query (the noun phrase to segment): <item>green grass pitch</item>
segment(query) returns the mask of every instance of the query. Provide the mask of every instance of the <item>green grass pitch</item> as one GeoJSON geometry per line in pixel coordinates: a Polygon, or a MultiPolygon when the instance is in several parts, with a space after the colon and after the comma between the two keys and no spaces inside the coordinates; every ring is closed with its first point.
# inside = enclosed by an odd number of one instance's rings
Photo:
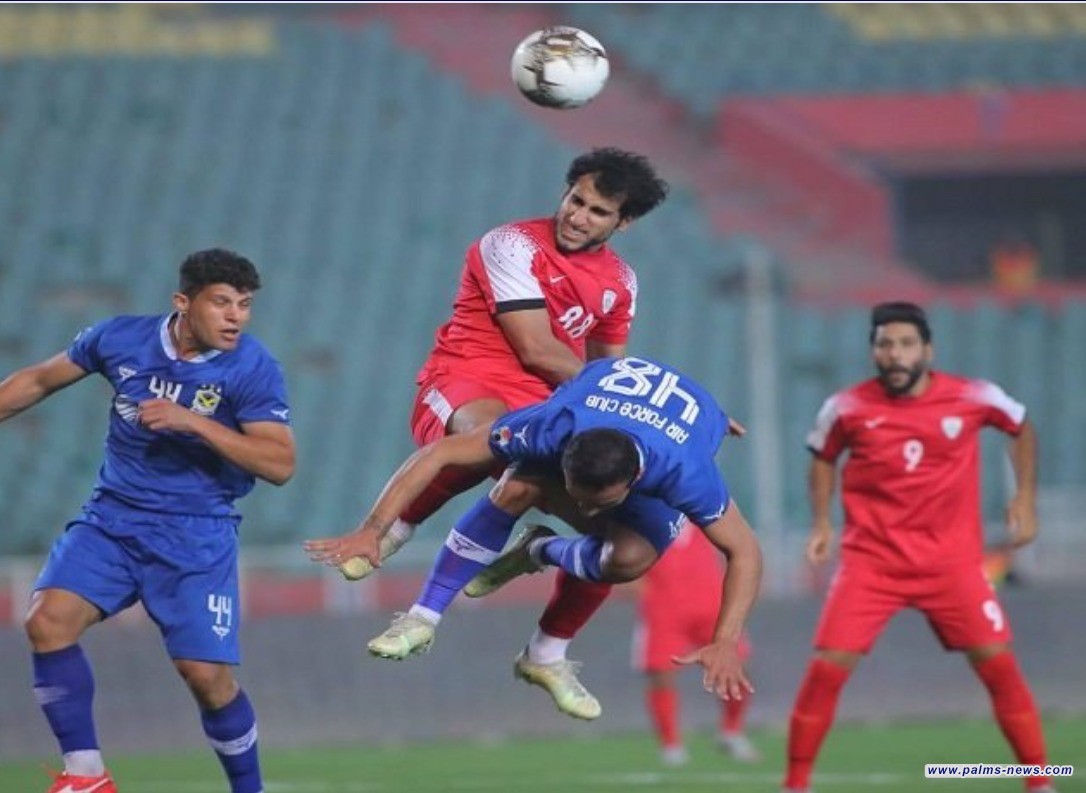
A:
{"type": "MultiPolygon", "coordinates": [[[[646,734],[610,736],[599,739],[519,739],[493,744],[440,742],[392,746],[345,746],[265,751],[263,757],[267,793],[446,793],[453,791],[612,793],[631,791],[693,793],[776,793],[783,763],[784,737],[778,733],[756,733],[755,737],[766,758],[757,765],[741,765],[720,754],[704,735],[688,735],[691,763],[679,769],[666,769],[657,762],[655,745],[646,734]]],[[[873,725],[842,725],[830,734],[815,774],[815,788],[820,793],[867,791],[902,793],[930,790],[942,793],[1009,793],[1022,790],[1020,780],[974,781],[924,780],[924,762],[1012,762],[996,726],[984,721],[873,725]]],[[[225,782],[211,752],[180,755],[109,757],[121,793],[225,793],[225,782]]],[[[1086,717],[1046,719],[1050,762],[1076,765],[1076,776],[1056,782],[1060,793],[1086,793],[1086,717]]],[[[9,793],[42,793],[49,783],[40,766],[57,761],[46,757],[0,765],[0,790],[9,793]]]]}

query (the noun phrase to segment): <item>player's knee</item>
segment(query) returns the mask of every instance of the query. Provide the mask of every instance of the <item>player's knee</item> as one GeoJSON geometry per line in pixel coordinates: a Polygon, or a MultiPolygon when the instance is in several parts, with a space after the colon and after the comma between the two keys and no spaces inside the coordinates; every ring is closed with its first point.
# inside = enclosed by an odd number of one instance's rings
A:
{"type": "Polygon", "coordinates": [[[24,621],[24,629],[32,647],[37,652],[49,652],[67,647],[79,640],[82,628],[79,622],[63,610],[53,607],[47,599],[42,598],[34,601],[30,608],[24,621]]]}
{"type": "Polygon", "coordinates": [[[602,573],[603,580],[612,583],[625,583],[638,579],[652,567],[656,560],[657,556],[655,552],[650,546],[618,540],[608,542],[603,555],[602,573]]]}
{"type": "Polygon", "coordinates": [[[175,666],[202,710],[216,710],[230,703],[237,694],[238,687],[229,666],[222,664],[182,660],[175,662],[175,666]]]}

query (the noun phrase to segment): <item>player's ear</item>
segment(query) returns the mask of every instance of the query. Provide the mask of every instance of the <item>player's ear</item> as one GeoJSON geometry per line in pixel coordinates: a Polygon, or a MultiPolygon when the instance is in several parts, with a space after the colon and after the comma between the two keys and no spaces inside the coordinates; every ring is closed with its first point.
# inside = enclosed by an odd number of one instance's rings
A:
{"type": "Polygon", "coordinates": [[[179,313],[184,314],[188,312],[190,302],[188,296],[181,292],[173,293],[172,300],[173,308],[179,313]]]}
{"type": "Polygon", "coordinates": [[[623,217],[619,223],[616,227],[616,231],[624,231],[632,225],[635,219],[628,217],[623,217]]]}

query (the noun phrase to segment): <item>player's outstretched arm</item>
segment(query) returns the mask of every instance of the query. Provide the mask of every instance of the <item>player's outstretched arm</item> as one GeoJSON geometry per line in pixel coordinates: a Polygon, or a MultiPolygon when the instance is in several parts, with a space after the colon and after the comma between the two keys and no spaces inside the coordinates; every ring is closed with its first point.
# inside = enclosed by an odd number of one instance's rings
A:
{"type": "Polygon", "coordinates": [[[1025,546],[1035,538],[1038,530],[1038,523],[1036,509],[1036,474],[1037,440],[1035,428],[1028,418],[1023,423],[1018,434],[1010,443],[1009,454],[1016,481],[1016,492],[1006,509],[1006,519],[1008,528],[1014,547],[1025,546]]]}
{"type": "Polygon", "coordinates": [[[493,465],[496,459],[489,445],[490,424],[486,424],[466,433],[447,436],[418,450],[407,459],[388,481],[370,512],[353,531],[340,537],[309,540],[303,544],[312,561],[336,565],[357,555],[366,558],[376,567],[380,566],[379,544],[396,518],[415,500],[443,469],[452,466],[474,468],[483,468],[493,465]]]}
{"type": "Polygon", "coordinates": [[[831,519],[831,503],[836,483],[836,464],[826,461],[814,455],[811,460],[808,476],[808,494],[812,517],[812,527],[809,533],[806,545],[806,558],[810,564],[820,564],[826,562],[833,554],[834,530],[831,519]]]}
{"type": "Polygon", "coordinates": [[[684,656],[674,658],[675,663],[686,664],[698,663],[704,667],[703,682],[705,689],[724,699],[742,699],[745,694],[754,690],[742,667],[739,651],[739,645],[745,623],[757,597],[762,575],[762,556],[759,542],[734,500],[722,516],[703,528],[706,535],[728,558],[728,570],[724,584],[721,607],[712,643],[684,656]]]}
{"type": "Polygon", "coordinates": [[[66,352],[62,352],[46,360],[16,371],[0,383],[0,423],[38,403],[51,394],[87,376],[88,372],[70,360],[66,352]]]}

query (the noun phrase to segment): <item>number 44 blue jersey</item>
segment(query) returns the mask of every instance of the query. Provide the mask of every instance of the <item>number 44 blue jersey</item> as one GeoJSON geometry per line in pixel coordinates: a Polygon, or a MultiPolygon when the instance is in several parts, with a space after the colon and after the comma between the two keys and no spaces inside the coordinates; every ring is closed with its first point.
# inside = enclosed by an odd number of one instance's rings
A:
{"type": "Polygon", "coordinates": [[[104,375],[114,390],[104,461],[98,476],[97,490],[107,492],[130,506],[157,512],[203,516],[235,516],[234,501],[248,493],[256,483],[253,475],[223,458],[198,438],[184,434],[149,430],[138,423],[138,403],[154,398],[165,398],[238,432],[244,423],[261,422],[289,423],[289,409],[282,373],[277,362],[255,338],[242,333],[236,348],[226,352],[210,351],[187,361],[179,358],[167,329],[171,315],[114,317],[82,331],[68,348],[68,359],[86,371],[104,375]]]}
{"type": "Polygon", "coordinates": [[[632,436],[642,457],[642,474],[632,491],[660,499],[703,527],[723,515],[729,500],[728,489],[713,459],[728,429],[728,419],[711,394],[699,384],[669,366],[639,357],[593,360],[576,377],[562,385],[547,401],[505,414],[495,421],[490,440],[491,450],[506,461],[530,460],[559,467],[564,448],[572,436],[590,429],[604,428],[620,430],[632,436]]]}

